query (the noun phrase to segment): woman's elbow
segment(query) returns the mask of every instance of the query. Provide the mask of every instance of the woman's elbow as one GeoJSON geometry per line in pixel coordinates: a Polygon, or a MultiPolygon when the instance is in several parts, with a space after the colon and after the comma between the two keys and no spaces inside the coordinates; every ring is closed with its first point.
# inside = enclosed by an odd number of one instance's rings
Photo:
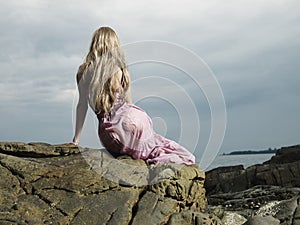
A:
{"type": "Polygon", "coordinates": [[[77,108],[80,109],[87,109],[88,107],[88,103],[85,101],[79,101],[77,104],[77,108]]]}

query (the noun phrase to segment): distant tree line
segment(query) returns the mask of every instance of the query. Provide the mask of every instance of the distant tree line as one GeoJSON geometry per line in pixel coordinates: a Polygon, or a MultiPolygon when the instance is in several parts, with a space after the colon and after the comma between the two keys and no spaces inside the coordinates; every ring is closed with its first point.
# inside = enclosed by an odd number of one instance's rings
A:
{"type": "Polygon", "coordinates": [[[223,153],[223,155],[237,155],[252,154],[273,154],[277,152],[277,149],[276,148],[272,149],[273,148],[269,148],[266,150],[253,150],[235,151],[228,153],[223,153]]]}

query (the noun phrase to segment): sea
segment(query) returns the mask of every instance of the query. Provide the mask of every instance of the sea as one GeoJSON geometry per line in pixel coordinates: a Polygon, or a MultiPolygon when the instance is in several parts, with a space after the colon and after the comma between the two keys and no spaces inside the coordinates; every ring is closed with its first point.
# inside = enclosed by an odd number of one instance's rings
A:
{"type": "Polygon", "coordinates": [[[213,162],[204,170],[207,171],[208,171],[218,167],[228,166],[243,165],[245,169],[246,168],[253,165],[258,164],[260,164],[271,159],[271,157],[275,155],[276,154],[245,154],[243,155],[217,155],[213,162]]]}

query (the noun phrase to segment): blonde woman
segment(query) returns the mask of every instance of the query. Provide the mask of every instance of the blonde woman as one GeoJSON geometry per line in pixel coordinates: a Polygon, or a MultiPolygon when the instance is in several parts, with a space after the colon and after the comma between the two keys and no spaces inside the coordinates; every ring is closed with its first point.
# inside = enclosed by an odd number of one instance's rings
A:
{"type": "Polygon", "coordinates": [[[181,164],[195,164],[195,157],[187,150],[175,142],[165,138],[154,132],[151,119],[141,108],[131,104],[130,87],[130,76],[125,63],[125,59],[121,49],[118,37],[113,29],[109,27],[101,27],[94,32],[89,51],[84,62],[79,68],[77,74],[77,82],[79,93],[79,100],[77,105],[75,133],[73,140],[74,145],[78,145],[87,110],[89,105],[95,113],[99,121],[99,127],[98,131],[99,137],[103,145],[112,155],[116,156],[124,154],[129,155],[135,159],[142,159],[150,163],[165,163],[169,162],[181,164]]]}

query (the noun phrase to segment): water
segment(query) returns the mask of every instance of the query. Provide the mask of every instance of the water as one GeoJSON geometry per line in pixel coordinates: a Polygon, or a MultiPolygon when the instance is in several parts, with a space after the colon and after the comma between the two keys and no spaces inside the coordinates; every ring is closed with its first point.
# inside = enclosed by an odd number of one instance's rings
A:
{"type": "Polygon", "coordinates": [[[252,165],[259,164],[260,164],[270,159],[272,159],[270,158],[276,154],[247,154],[245,155],[218,155],[211,164],[206,170],[207,171],[208,171],[215,168],[223,166],[226,166],[243,165],[245,169],[246,168],[252,165]]]}

